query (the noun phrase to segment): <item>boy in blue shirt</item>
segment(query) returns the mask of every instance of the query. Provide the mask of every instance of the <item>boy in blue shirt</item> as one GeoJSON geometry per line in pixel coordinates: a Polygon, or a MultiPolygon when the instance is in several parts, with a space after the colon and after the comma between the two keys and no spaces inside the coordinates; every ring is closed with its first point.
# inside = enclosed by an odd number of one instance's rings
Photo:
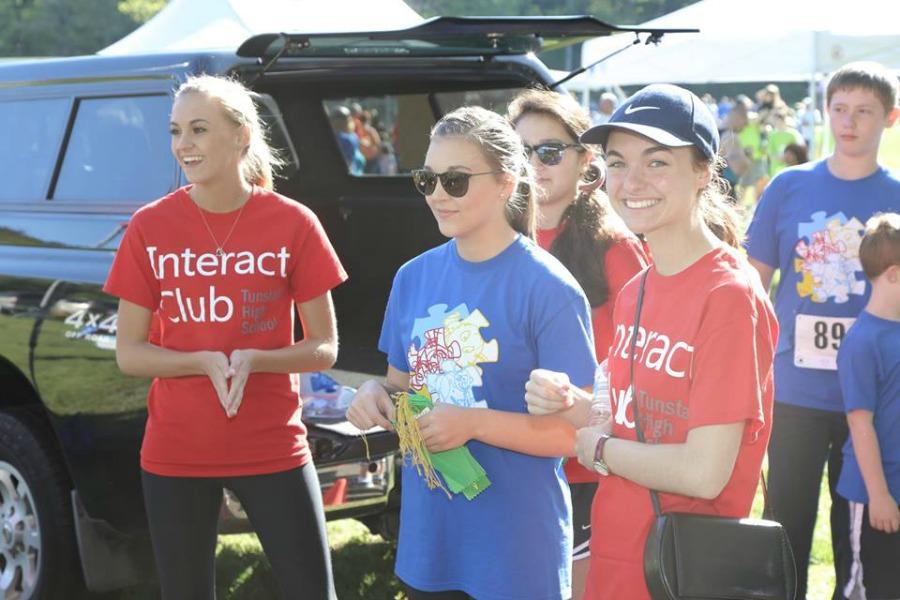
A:
{"type": "Polygon", "coordinates": [[[837,490],[850,504],[850,541],[853,558],[850,576],[843,593],[849,598],[900,598],[900,571],[897,567],[900,559],[900,488],[900,214],[890,213],[869,219],[859,253],[864,272],[873,286],[870,300],[843,341],[838,354],[838,373],[851,436],[844,448],[844,462],[837,490]]]}
{"type": "Polygon", "coordinates": [[[833,73],[826,90],[827,109],[835,142],[835,152],[826,159],[787,169],[774,178],[761,198],[748,232],[747,251],[752,265],[759,271],[764,287],[769,285],[776,268],[782,272],[774,303],[781,330],[775,357],[775,404],[772,435],[769,446],[769,499],[776,518],[785,525],[798,566],[798,598],[805,598],[808,566],[823,467],[827,459],[832,502],[831,525],[837,585],[833,598],[842,598],[843,585],[850,575],[849,518],[847,502],[834,491],[842,463],[842,451],[848,432],[838,380],[836,357],[843,336],[867,303],[870,289],[863,276],[857,253],[866,221],[878,212],[900,212],[900,180],[878,164],[877,157],[882,132],[897,119],[898,82],[895,75],[877,63],[851,63],[833,73]]]}

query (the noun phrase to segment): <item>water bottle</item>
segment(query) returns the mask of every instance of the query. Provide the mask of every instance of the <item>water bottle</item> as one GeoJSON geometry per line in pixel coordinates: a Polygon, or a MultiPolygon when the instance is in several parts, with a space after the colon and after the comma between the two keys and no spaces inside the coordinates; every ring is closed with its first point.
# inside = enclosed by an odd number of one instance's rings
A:
{"type": "Polygon", "coordinates": [[[607,366],[607,361],[605,360],[596,367],[594,376],[592,401],[591,406],[591,423],[606,421],[611,415],[611,407],[607,366]]]}

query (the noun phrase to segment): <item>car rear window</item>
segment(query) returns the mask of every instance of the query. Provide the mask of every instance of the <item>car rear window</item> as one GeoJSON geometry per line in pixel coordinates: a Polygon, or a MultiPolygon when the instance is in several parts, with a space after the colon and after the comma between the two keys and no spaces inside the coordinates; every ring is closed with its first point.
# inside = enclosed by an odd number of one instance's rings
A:
{"type": "Polygon", "coordinates": [[[403,94],[374,96],[330,98],[323,101],[323,107],[329,118],[336,143],[346,164],[349,173],[356,176],[405,174],[421,166],[429,144],[429,133],[439,117],[461,106],[478,105],[504,114],[508,104],[522,88],[504,88],[483,90],[465,90],[427,94],[403,94]]]}
{"type": "Polygon", "coordinates": [[[67,146],[59,177],[52,196],[56,200],[138,203],[159,198],[175,188],[177,181],[176,165],[169,148],[170,144],[168,128],[171,99],[165,95],[81,99],[78,103],[76,118],[67,146]]]}
{"type": "Polygon", "coordinates": [[[45,200],[50,177],[55,164],[62,135],[65,130],[65,122],[69,112],[70,99],[33,99],[22,101],[0,102],[0,131],[5,143],[0,143],[0,164],[10,176],[4,177],[4,183],[0,188],[0,201],[45,200]]]}

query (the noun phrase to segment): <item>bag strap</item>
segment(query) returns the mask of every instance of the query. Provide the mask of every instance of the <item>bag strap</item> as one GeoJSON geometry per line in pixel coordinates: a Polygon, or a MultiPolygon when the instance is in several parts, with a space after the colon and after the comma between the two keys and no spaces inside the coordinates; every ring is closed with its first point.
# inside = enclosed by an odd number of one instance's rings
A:
{"type": "MultiPolygon", "coordinates": [[[[636,434],[640,443],[646,443],[640,424],[638,401],[636,394],[634,382],[634,359],[639,331],[639,325],[643,302],[646,281],[650,268],[646,268],[643,273],[640,280],[633,326],[633,330],[629,354],[630,386],[636,434]]],[[[768,499],[767,484],[765,474],[760,472],[760,481],[763,489],[764,505],[763,518],[774,520],[774,514],[768,499]]],[[[653,489],[649,489],[654,512],[657,517],[662,515],[661,507],[657,491],[653,489]]]]}
{"type": "MultiPolygon", "coordinates": [[[[630,361],[629,365],[630,375],[630,387],[635,426],[635,430],[639,441],[646,444],[645,438],[641,428],[638,404],[638,399],[635,391],[634,364],[634,359],[639,331],[639,325],[645,289],[646,280],[649,273],[650,268],[646,268],[641,276],[639,287],[634,320],[632,336],[630,347],[630,361]]],[[[653,489],[649,489],[654,512],[657,517],[662,515],[658,493],[653,489]]]]}

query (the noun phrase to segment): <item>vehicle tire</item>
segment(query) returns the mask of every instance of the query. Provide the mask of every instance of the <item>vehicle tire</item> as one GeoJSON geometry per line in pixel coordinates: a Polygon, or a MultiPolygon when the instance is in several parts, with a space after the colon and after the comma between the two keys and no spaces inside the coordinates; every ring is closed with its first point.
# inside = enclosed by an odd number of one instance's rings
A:
{"type": "Polygon", "coordinates": [[[54,600],[79,596],[83,589],[74,533],[70,493],[71,486],[58,451],[52,443],[45,426],[30,414],[0,412],[0,597],[24,600],[54,600]]]}

